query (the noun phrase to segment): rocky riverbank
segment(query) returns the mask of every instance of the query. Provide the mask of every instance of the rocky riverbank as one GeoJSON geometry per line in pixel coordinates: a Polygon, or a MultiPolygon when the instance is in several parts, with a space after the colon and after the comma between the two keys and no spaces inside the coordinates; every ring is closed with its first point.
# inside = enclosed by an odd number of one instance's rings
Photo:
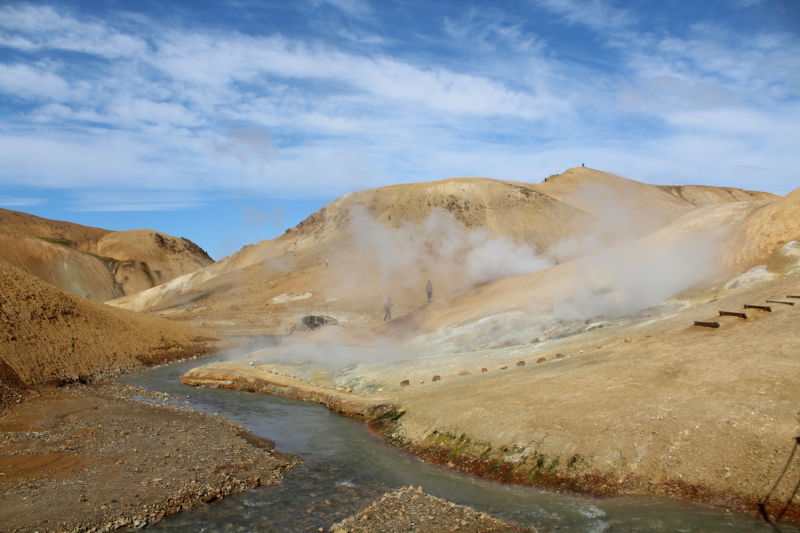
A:
{"type": "Polygon", "coordinates": [[[78,384],[31,393],[0,419],[0,528],[3,533],[40,531],[98,532],[130,527],[140,528],[171,515],[234,493],[279,482],[284,472],[302,461],[296,456],[275,452],[268,441],[244,434],[242,428],[220,417],[195,412],[177,405],[177,398],[138,388],[109,383],[87,386],[78,384]]]}

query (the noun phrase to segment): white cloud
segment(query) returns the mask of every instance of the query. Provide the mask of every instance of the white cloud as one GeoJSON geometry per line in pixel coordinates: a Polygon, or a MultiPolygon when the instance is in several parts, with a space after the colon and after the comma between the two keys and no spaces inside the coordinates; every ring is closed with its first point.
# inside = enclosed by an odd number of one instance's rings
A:
{"type": "Polygon", "coordinates": [[[18,35],[12,37],[0,36],[0,41],[7,46],[16,47],[24,50],[47,49],[60,49],[88,53],[110,58],[133,56],[143,53],[146,49],[146,43],[140,38],[112,30],[101,22],[87,21],[80,21],[70,16],[60,13],[50,6],[35,6],[27,4],[19,6],[8,5],[0,9],[0,27],[6,31],[24,33],[25,37],[18,35]]]}
{"type": "MultiPolygon", "coordinates": [[[[444,22],[444,29],[448,34],[476,52],[493,53],[499,49],[510,50],[514,55],[521,54],[537,54],[546,46],[545,42],[532,33],[525,31],[523,21],[516,17],[509,17],[500,12],[491,10],[487,11],[471,8],[463,15],[457,18],[446,18],[444,22]]],[[[494,55],[495,62],[504,56],[494,55]]]]}
{"type": "MultiPolygon", "coordinates": [[[[742,164],[769,170],[775,177],[797,165],[791,141],[799,136],[800,113],[791,102],[800,88],[800,49],[794,36],[764,33],[749,37],[731,36],[719,27],[695,27],[690,37],[635,34],[636,16],[596,0],[583,6],[569,0],[546,0],[545,5],[568,21],[606,31],[619,51],[625,77],[559,60],[544,41],[511,17],[476,11],[446,21],[448,45],[460,46],[467,60],[445,64],[388,53],[346,51],[318,41],[170,27],[149,19],[127,20],[124,26],[101,20],[79,18],[50,7],[7,7],[0,9],[0,40],[6,46],[39,58],[31,63],[0,63],[0,92],[26,102],[25,112],[10,112],[0,123],[0,177],[7,183],[57,187],[135,187],[159,190],[221,190],[241,188],[280,196],[325,195],[390,183],[469,175],[537,181],[545,176],[582,163],[646,181],[721,184],[763,174],[732,171],[742,164]],[[67,59],[53,51],[79,51],[91,57],[91,63],[67,59]],[[239,139],[230,131],[263,131],[264,137],[239,139]],[[644,122],[639,129],[626,127],[628,119],[644,122]]],[[[107,208],[144,207],[148,202],[123,194],[117,203],[95,199],[107,208]]],[[[174,207],[184,204],[174,198],[160,205],[174,207]]],[[[788,189],[777,181],[762,188],[788,189]]]]}
{"type": "Polygon", "coordinates": [[[599,31],[618,30],[627,28],[636,23],[636,18],[630,11],[616,8],[602,0],[534,0],[535,3],[560,15],[568,22],[574,24],[580,24],[599,31]]]}
{"type": "Polygon", "coordinates": [[[373,14],[373,8],[367,0],[311,0],[311,4],[316,7],[325,4],[335,7],[349,16],[358,19],[369,19],[373,14]]]}
{"type": "Polygon", "coordinates": [[[25,100],[32,100],[42,98],[56,100],[66,99],[70,90],[68,83],[56,74],[38,66],[31,66],[23,64],[0,64],[0,91],[25,100]]]}

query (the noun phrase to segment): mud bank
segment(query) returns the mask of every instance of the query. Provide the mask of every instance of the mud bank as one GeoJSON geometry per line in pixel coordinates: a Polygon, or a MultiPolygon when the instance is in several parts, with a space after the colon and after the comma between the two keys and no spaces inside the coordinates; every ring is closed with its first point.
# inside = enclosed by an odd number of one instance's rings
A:
{"type": "MultiPolygon", "coordinates": [[[[264,377],[262,372],[231,363],[195,369],[181,377],[182,382],[192,385],[262,392],[323,404],[344,415],[365,420],[370,430],[388,443],[432,463],[499,482],[601,497],[632,496],[651,496],[677,499],[757,515],[764,511],[772,518],[779,517],[782,522],[800,522],[800,506],[783,492],[768,490],[777,481],[796,484],[797,466],[790,458],[789,463],[777,465],[785,474],[780,480],[771,479],[763,493],[754,495],[733,489],[720,490],[714,484],[684,480],[680,469],[670,469],[670,464],[664,463],[655,475],[642,475],[635,472],[610,471],[593,467],[589,451],[583,452],[579,446],[569,454],[543,453],[517,446],[497,445],[490,440],[470,438],[470,427],[423,431],[407,423],[404,397],[368,397],[317,387],[286,377],[264,377]]],[[[720,447],[731,441],[722,431],[717,435],[720,447]]],[[[721,468],[720,476],[727,479],[732,476],[721,468]]],[[[551,428],[549,432],[555,440],[558,428],[551,428]]]]}

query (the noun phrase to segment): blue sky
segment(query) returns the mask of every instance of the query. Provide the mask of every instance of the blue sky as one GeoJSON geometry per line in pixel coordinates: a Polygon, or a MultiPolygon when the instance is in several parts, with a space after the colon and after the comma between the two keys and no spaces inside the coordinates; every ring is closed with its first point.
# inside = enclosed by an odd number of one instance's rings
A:
{"type": "Polygon", "coordinates": [[[341,194],[357,189],[459,176],[480,176],[534,182],[580,164],[650,183],[725,185],[784,194],[800,185],[800,2],[763,0],[614,2],[609,0],[448,1],[386,0],[205,1],[165,2],[95,0],[52,3],[0,3],[0,206],[116,230],[145,227],[192,239],[218,259],[255,240],[272,237],[341,194]]]}

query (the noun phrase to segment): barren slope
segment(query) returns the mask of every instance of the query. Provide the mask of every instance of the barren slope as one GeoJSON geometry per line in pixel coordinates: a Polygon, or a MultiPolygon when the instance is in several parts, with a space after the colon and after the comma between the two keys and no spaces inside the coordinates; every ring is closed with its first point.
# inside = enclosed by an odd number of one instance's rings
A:
{"type": "Polygon", "coordinates": [[[117,232],[46,219],[23,213],[0,209],[0,258],[63,290],[97,301],[107,301],[126,294],[134,294],[213,263],[212,259],[201,249],[190,241],[147,230],[136,230],[117,232]]]}
{"type": "Polygon", "coordinates": [[[57,383],[91,379],[98,373],[113,373],[140,365],[171,360],[193,354],[215,350],[220,341],[217,337],[186,326],[108,306],[66,293],[5,262],[0,260],[0,381],[14,385],[34,386],[45,383],[57,383]]]}
{"type": "Polygon", "coordinates": [[[781,253],[776,253],[790,241],[800,241],[800,189],[797,189],[754,213],[739,226],[728,244],[725,260],[735,271],[761,264],[774,264],[775,269],[786,266],[786,257],[787,253],[795,262],[800,255],[800,246],[785,250],[781,253]]]}
{"type": "Polygon", "coordinates": [[[414,309],[425,303],[424,287],[427,279],[433,280],[435,298],[479,281],[518,273],[510,260],[500,272],[484,272],[486,264],[470,261],[470,251],[483,250],[501,264],[503,255],[512,251],[520,262],[519,271],[528,272],[575,257],[576,251],[562,244],[590,232],[596,241],[611,245],[645,235],[700,207],[746,200],[771,200],[774,195],[713,187],[665,187],[648,185],[590,169],[572,169],[537,184],[509,182],[480,178],[453,178],[436,182],[398,185],[351,193],[341,197],[276,239],[251,245],[209,267],[159,287],[112,303],[132,310],[169,313],[169,317],[227,333],[265,333],[286,331],[294,324],[301,309],[337,314],[342,322],[351,325],[375,324],[383,317],[382,304],[389,295],[394,299],[396,316],[414,309]],[[538,256],[544,258],[537,264],[530,259],[538,256]]]}

